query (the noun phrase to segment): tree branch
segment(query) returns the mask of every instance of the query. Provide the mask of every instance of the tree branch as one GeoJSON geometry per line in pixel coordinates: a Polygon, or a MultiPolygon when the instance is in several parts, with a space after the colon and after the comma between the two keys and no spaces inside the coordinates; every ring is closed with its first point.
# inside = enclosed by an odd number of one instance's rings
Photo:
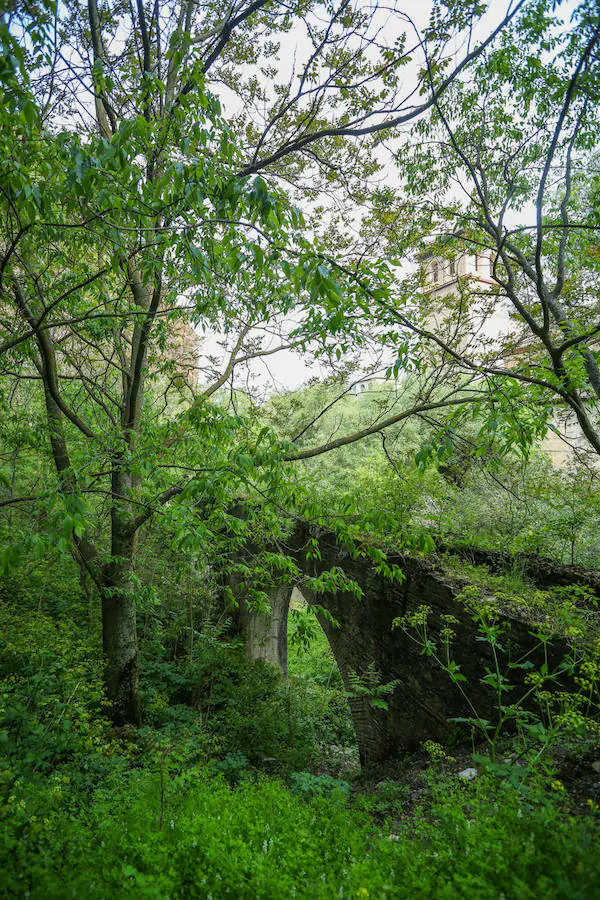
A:
{"type": "Polygon", "coordinates": [[[293,462],[311,458],[354,443],[379,432],[412,416],[437,409],[476,402],[480,397],[450,398],[442,401],[418,404],[400,413],[382,420],[375,424],[352,434],[329,442],[323,445],[298,452],[295,454],[284,457],[285,461],[293,462]]]}

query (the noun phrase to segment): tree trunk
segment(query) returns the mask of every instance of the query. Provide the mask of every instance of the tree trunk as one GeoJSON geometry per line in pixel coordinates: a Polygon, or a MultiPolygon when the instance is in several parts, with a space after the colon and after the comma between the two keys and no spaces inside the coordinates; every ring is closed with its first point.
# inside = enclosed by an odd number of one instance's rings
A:
{"type": "Polygon", "coordinates": [[[136,623],[135,599],[131,590],[131,580],[127,579],[121,588],[114,585],[103,588],[101,592],[102,600],[103,652],[105,665],[104,678],[106,693],[111,709],[111,719],[116,726],[127,724],[137,726],[141,725],[141,705],[139,693],[139,668],[136,623]]]}
{"type": "Polygon", "coordinates": [[[127,528],[120,517],[118,508],[114,507],[112,513],[112,559],[103,572],[103,582],[100,590],[102,602],[103,653],[105,666],[104,679],[106,693],[111,709],[111,719],[116,726],[129,724],[137,727],[141,725],[141,704],[139,692],[139,667],[133,570],[135,549],[135,536],[127,528]]]}

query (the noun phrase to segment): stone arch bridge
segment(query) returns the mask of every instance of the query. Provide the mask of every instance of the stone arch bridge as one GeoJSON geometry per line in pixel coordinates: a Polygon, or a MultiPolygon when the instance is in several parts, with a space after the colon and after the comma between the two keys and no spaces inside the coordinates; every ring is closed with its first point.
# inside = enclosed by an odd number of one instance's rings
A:
{"type": "MultiPolygon", "coordinates": [[[[314,594],[304,586],[300,588],[308,604],[313,606],[330,645],[347,690],[351,693],[354,676],[376,670],[380,684],[396,683],[392,692],[386,695],[387,709],[377,708],[368,695],[349,699],[362,766],[367,767],[382,763],[404,749],[413,749],[429,738],[445,744],[456,734],[456,727],[447,720],[472,714],[456,686],[433,659],[422,654],[420,646],[400,629],[392,627],[393,620],[415,611],[423,604],[431,609],[428,626],[434,636],[443,626],[443,616],[452,615],[457,621],[451,656],[460,666],[471,702],[483,718],[493,718],[493,692],[479,681],[493,662],[490,645],[478,639],[477,625],[459,595],[468,582],[446,572],[441,557],[388,556],[388,562],[400,567],[405,577],[401,583],[390,581],[377,572],[367,556],[354,556],[329,532],[318,533],[319,559],[306,557],[310,540],[314,535],[306,525],[299,525],[290,539],[288,549],[303,574],[315,577],[337,565],[361,587],[362,599],[349,592],[314,594]],[[336,628],[318,608],[324,609],[338,623],[336,628]]],[[[258,615],[240,598],[240,625],[245,635],[248,657],[273,663],[287,676],[287,636],[288,610],[294,584],[274,584],[270,592],[271,615],[258,615]]],[[[535,587],[546,588],[558,585],[588,585],[600,597],[600,572],[555,565],[544,559],[522,556],[516,562],[535,587]]],[[[542,652],[530,632],[532,626],[516,615],[504,612],[500,615],[509,628],[504,644],[506,653],[513,661],[527,654],[534,664],[543,664],[542,652]]],[[[486,564],[492,569],[506,568],[516,560],[506,554],[473,550],[470,562],[486,564]]],[[[558,664],[568,649],[563,640],[557,637],[550,646],[550,666],[558,664]]],[[[525,673],[512,669],[510,678],[515,684],[525,673]]]]}

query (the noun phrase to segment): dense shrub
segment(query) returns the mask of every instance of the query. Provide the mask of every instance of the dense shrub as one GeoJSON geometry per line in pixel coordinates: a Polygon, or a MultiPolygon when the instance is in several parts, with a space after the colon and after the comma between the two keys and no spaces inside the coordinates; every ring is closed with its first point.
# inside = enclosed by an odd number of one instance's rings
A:
{"type": "Polygon", "coordinates": [[[363,799],[349,778],[322,771],[328,743],[350,741],[344,691],[320,630],[291,649],[291,681],[288,685],[267,665],[249,665],[238,642],[206,627],[196,637],[194,652],[177,659],[150,643],[144,649],[143,676],[150,717],[138,733],[112,731],[103,716],[100,647],[88,637],[89,611],[70,582],[61,594],[42,599],[37,586],[5,588],[0,606],[0,884],[5,897],[54,898],[228,898],[277,900],[287,898],[396,898],[454,900],[573,898],[591,900],[600,895],[600,864],[595,850],[600,823],[592,797],[583,816],[572,818],[561,792],[520,783],[518,789],[490,773],[469,784],[441,775],[431,781],[427,803],[416,809],[407,802],[410,786],[383,780],[371,800],[363,799]]]}
{"type": "Polygon", "coordinates": [[[3,777],[24,772],[47,772],[79,755],[94,752],[103,742],[102,734],[107,728],[102,713],[101,663],[99,645],[88,636],[86,628],[81,626],[64,611],[69,599],[64,597],[62,617],[33,608],[27,597],[20,597],[16,589],[3,592],[16,599],[16,603],[0,599],[0,749],[6,762],[3,777]]]}
{"type": "Polygon", "coordinates": [[[600,863],[594,848],[599,826],[592,817],[574,820],[557,804],[534,794],[523,796],[487,780],[461,788],[446,782],[431,810],[396,826],[396,831],[375,833],[370,817],[344,804],[339,795],[317,794],[310,803],[295,797],[276,779],[242,783],[236,790],[201,769],[192,768],[168,781],[162,805],[160,772],[140,769],[107,776],[102,787],[76,803],[70,788],[52,781],[33,790],[25,785],[9,798],[11,813],[2,833],[2,882],[5,896],[108,898],[283,898],[438,898],[442,900],[491,898],[595,898],[600,893],[600,863]]]}

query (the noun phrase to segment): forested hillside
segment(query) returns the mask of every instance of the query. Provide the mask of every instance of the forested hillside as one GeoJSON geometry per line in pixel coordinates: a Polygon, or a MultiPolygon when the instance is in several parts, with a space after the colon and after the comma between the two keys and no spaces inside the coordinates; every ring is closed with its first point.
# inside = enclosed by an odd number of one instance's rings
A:
{"type": "Polygon", "coordinates": [[[599,173],[600,15],[594,1],[347,2],[80,0],[15,0],[0,10],[0,891],[6,897],[307,898],[594,898],[600,895],[599,575],[600,563],[599,173]]]}

